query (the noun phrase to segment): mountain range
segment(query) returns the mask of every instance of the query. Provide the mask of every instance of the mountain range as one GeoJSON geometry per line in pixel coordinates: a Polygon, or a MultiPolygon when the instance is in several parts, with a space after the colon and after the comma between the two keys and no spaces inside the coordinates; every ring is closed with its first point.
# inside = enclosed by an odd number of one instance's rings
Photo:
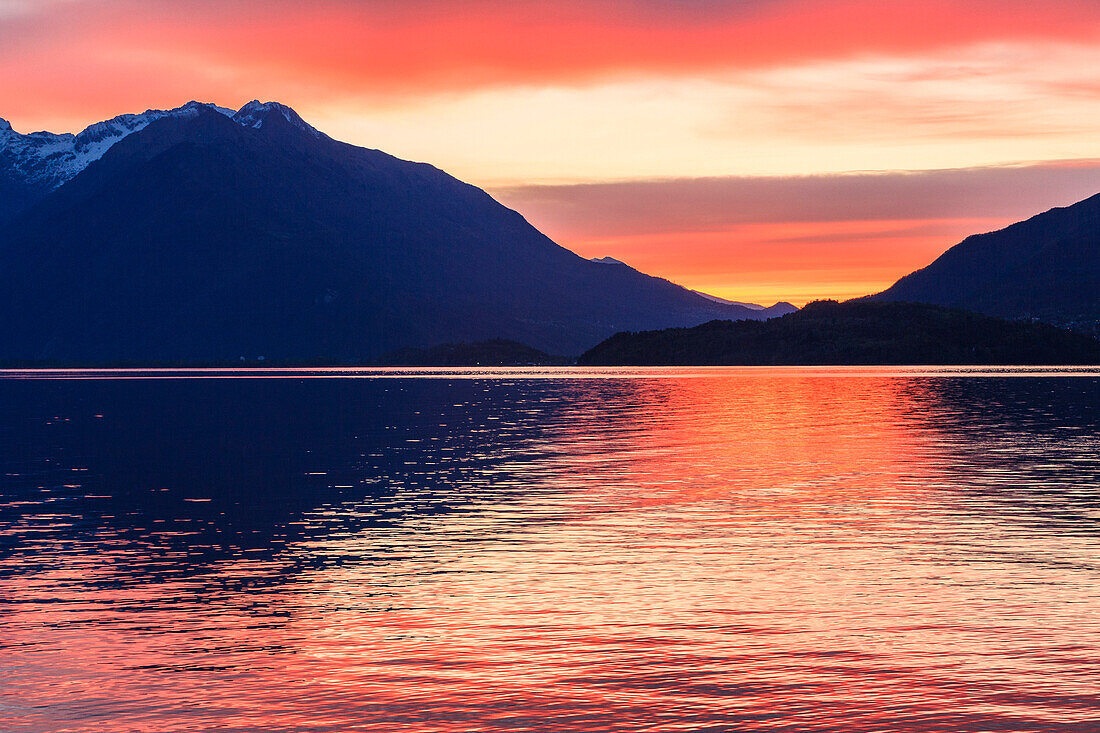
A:
{"type": "Polygon", "coordinates": [[[282,104],[252,102],[236,111],[194,101],[178,109],[117,117],[75,135],[19,134],[0,121],[0,359],[93,362],[136,360],[310,359],[367,360],[397,349],[507,338],[553,354],[576,354],[618,331],[696,325],[714,319],[763,319],[796,310],[786,303],[767,308],[723,302],[642,273],[616,260],[589,261],[558,245],[486,193],[435,168],[330,139],[282,104]]]}
{"type": "Polygon", "coordinates": [[[876,300],[922,302],[964,309],[1009,319],[1042,321],[1100,336],[1100,194],[1070,206],[1053,209],[998,231],[971,236],[947,251],[928,266],[902,278],[887,290],[871,297],[876,300]]]}

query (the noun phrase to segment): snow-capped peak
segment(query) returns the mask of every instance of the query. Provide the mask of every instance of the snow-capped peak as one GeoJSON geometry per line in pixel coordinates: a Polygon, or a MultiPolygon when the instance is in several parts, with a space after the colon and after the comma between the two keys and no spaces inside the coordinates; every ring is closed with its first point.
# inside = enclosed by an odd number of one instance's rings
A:
{"type": "Polygon", "coordinates": [[[188,117],[196,115],[200,108],[210,109],[230,117],[234,115],[233,111],[210,104],[192,101],[181,107],[170,110],[148,110],[140,114],[127,114],[90,125],[78,134],[40,132],[21,134],[14,132],[6,121],[0,124],[0,131],[5,133],[0,143],[0,149],[5,150],[17,171],[23,174],[28,183],[56,187],[65,183],[98,159],[119,141],[158,120],[167,117],[188,117]]]}
{"type": "Polygon", "coordinates": [[[280,114],[285,121],[298,128],[320,137],[320,132],[304,121],[292,108],[277,102],[261,102],[257,100],[253,100],[242,107],[232,118],[243,126],[255,129],[260,129],[271,114],[280,114]]]}
{"type": "Polygon", "coordinates": [[[14,131],[6,120],[0,119],[0,153],[4,154],[0,163],[6,162],[29,184],[56,188],[74,177],[121,140],[158,120],[168,117],[186,118],[196,116],[204,109],[214,111],[246,127],[260,129],[272,114],[278,114],[292,125],[317,137],[323,135],[304,121],[293,109],[279,103],[252,101],[237,111],[208,103],[192,101],[180,107],[170,110],[151,109],[139,114],[126,114],[93,124],[77,134],[40,132],[21,134],[14,131]]]}

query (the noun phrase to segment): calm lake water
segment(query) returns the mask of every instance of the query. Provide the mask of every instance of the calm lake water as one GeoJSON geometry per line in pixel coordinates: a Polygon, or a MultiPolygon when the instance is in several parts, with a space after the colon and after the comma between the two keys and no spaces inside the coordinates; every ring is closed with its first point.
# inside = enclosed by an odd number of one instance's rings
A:
{"type": "Polygon", "coordinates": [[[342,731],[951,731],[1100,731],[1100,370],[740,369],[464,372],[280,371],[259,378],[244,372],[0,373],[0,730],[11,732],[342,731]]]}

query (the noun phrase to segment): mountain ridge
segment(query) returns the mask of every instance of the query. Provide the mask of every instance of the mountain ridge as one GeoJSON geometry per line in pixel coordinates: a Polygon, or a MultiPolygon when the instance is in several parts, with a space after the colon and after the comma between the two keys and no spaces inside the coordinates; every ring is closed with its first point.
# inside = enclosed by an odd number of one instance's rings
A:
{"type": "Polygon", "coordinates": [[[43,194],[0,229],[0,312],[20,315],[0,325],[0,358],[98,361],[255,358],[367,360],[398,348],[509,338],[549,353],[575,354],[620,329],[701,323],[716,317],[762,317],[749,309],[715,303],[670,282],[627,268],[594,264],[557,245],[488,194],[433,167],[334,140],[315,130],[284,105],[251,103],[230,118],[225,111],[196,103],[183,114],[163,116],[124,136],[70,180],[43,194]]]}
{"type": "Polygon", "coordinates": [[[78,133],[54,133],[43,131],[22,134],[14,131],[9,121],[0,119],[0,132],[8,133],[0,138],[0,152],[10,150],[35,159],[42,167],[27,173],[35,180],[48,180],[56,187],[69,180],[122,139],[142,129],[152,122],[166,117],[192,114],[198,107],[216,110],[230,118],[239,113],[208,103],[192,101],[171,110],[149,109],[142,113],[119,115],[110,119],[91,124],[78,133]]]}
{"type": "Polygon", "coordinates": [[[949,249],[927,266],[903,277],[888,289],[868,297],[873,300],[923,302],[965,309],[1003,318],[1041,321],[1093,333],[1100,333],[1100,193],[1071,205],[1054,208],[996,231],[971,236],[949,249]]]}

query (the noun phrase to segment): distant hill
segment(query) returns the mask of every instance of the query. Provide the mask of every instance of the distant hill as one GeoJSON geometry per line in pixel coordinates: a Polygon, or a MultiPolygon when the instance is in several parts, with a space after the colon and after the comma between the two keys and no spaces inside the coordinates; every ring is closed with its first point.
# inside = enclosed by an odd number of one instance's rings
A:
{"type": "Polygon", "coordinates": [[[965,311],[926,304],[864,301],[819,301],[805,306],[801,311],[769,321],[714,321],[695,327],[617,334],[581,355],[580,365],[808,365],[847,364],[857,365],[1036,364],[1100,364],[1100,341],[1045,324],[1006,321],[965,311]]]}
{"type": "Polygon", "coordinates": [[[730,300],[721,298],[698,291],[694,291],[703,297],[715,302],[731,305],[741,306],[759,311],[767,311],[775,317],[795,312],[799,309],[788,302],[782,301],[777,303],[770,307],[766,307],[756,304],[730,300]]]}
{"type": "Polygon", "coordinates": [[[195,102],[173,110],[125,116],[93,126],[79,135],[21,134],[0,125],[0,360],[98,363],[235,360],[365,362],[397,349],[507,338],[551,354],[575,355],[617,331],[693,325],[717,318],[765,318],[773,313],[712,301],[677,285],[627,267],[590,262],[561,247],[484,192],[433,167],[335,141],[280,104],[252,102],[237,112],[195,102]]]}
{"type": "Polygon", "coordinates": [[[871,297],[878,300],[924,302],[966,309],[1011,319],[1035,319],[1100,335],[1100,194],[1068,207],[1056,208],[996,232],[972,236],[949,250],[928,266],[903,278],[886,291],[871,297]]]}
{"type": "Polygon", "coordinates": [[[564,357],[554,356],[513,341],[498,339],[472,344],[446,344],[425,349],[405,348],[382,356],[373,363],[379,366],[454,367],[479,366],[554,366],[571,364],[572,360],[564,357]]]}
{"type": "MultiPolygon", "coordinates": [[[[770,318],[778,317],[799,310],[793,304],[783,301],[778,302],[769,307],[753,303],[729,300],[708,294],[701,291],[694,290],[692,292],[708,300],[719,304],[736,306],[759,312],[763,316],[770,318]]],[[[609,256],[590,258],[590,262],[613,266],[630,267],[625,262],[609,256]]]]}

